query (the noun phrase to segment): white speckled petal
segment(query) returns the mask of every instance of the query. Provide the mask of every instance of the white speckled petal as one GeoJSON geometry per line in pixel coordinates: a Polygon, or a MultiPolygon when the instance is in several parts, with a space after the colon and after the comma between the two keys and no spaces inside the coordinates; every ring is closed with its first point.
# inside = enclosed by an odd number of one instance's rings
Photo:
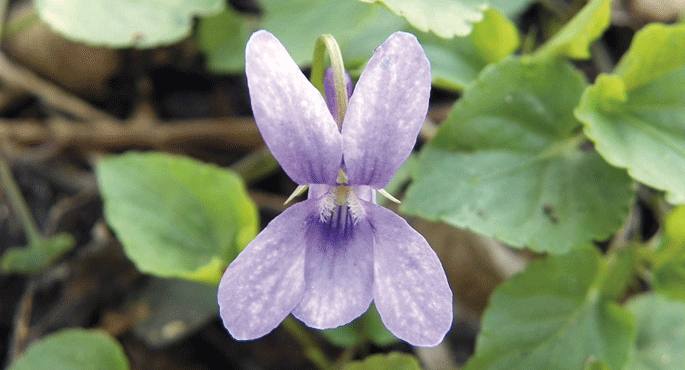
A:
{"type": "Polygon", "coordinates": [[[333,328],[349,323],[367,310],[372,300],[373,284],[373,242],[371,228],[366,220],[361,220],[354,226],[350,213],[338,210],[332,216],[330,222],[314,224],[308,233],[305,274],[306,290],[301,302],[293,311],[293,315],[311,327],[321,329],[333,328]]]}
{"type": "Polygon", "coordinates": [[[258,338],[272,331],[292,310],[301,301],[305,288],[304,274],[305,256],[305,234],[307,222],[316,211],[314,201],[304,201],[290,207],[269,223],[266,227],[228,267],[221,280],[218,291],[218,300],[224,325],[235,339],[246,340],[258,338]]]}
{"type": "Polygon", "coordinates": [[[370,221],[374,229],[374,301],[384,324],[395,336],[415,346],[433,346],[440,343],[451,326],[452,320],[452,294],[439,259],[423,237],[417,232],[403,219],[389,210],[379,206],[366,203],[370,221]]]}
{"type": "Polygon", "coordinates": [[[375,188],[383,188],[410,154],[427,113],[431,84],[430,66],[423,50],[415,36],[404,32],[396,32],[377,48],[367,65],[354,89],[342,127],[344,160],[350,184],[357,185],[370,185],[375,188]]]}
{"type": "Polygon", "coordinates": [[[286,173],[298,184],[334,184],[342,158],[342,138],[334,119],[331,115],[321,94],[307,79],[279,41],[267,31],[257,31],[251,37],[246,46],[246,72],[254,117],[265,142],[286,173]]]}

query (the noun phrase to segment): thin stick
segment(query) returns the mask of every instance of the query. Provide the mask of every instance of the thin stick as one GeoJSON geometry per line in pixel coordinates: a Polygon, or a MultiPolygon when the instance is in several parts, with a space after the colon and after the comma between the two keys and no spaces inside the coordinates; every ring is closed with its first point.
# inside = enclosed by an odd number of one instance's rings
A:
{"type": "Polygon", "coordinates": [[[257,128],[252,118],[226,118],[224,119],[210,119],[188,120],[165,122],[154,126],[117,124],[110,121],[94,121],[87,124],[65,120],[52,120],[46,125],[37,120],[14,120],[0,119],[0,137],[22,145],[36,145],[50,143],[64,147],[92,148],[104,150],[137,147],[161,148],[176,145],[199,143],[206,145],[211,143],[231,149],[231,147],[239,149],[252,149],[263,144],[257,128]]]}
{"type": "Polygon", "coordinates": [[[21,298],[16,311],[13,322],[14,322],[12,335],[8,353],[7,364],[8,366],[22,354],[28,343],[30,331],[30,321],[32,313],[34,292],[35,288],[35,282],[30,280],[21,298]]]}
{"type": "Polygon", "coordinates": [[[33,72],[26,68],[18,65],[11,61],[4,53],[0,52],[0,78],[9,84],[30,92],[41,98],[45,103],[84,120],[106,120],[115,121],[116,119],[56,85],[43,79],[33,72]]]}
{"type": "Polygon", "coordinates": [[[43,239],[25,201],[12,175],[10,168],[5,159],[0,157],[0,184],[5,192],[6,196],[14,211],[19,218],[23,229],[30,244],[33,244],[43,239]]]}

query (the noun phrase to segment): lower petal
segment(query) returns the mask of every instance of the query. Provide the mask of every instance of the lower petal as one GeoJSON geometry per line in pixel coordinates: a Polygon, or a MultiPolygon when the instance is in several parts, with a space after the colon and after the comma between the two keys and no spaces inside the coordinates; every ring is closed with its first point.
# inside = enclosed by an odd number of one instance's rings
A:
{"type": "Polygon", "coordinates": [[[305,271],[306,289],[302,300],[292,313],[310,327],[321,329],[333,328],[349,323],[367,310],[372,299],[373,279],[373,242],[371,228],[366,220],[359,220],[355,223],[349,212],[337,210],[329,221],[314,223],[308,232],[308,240],[305,271]]]}
{"type": "Polygon", "coordinates": [[[367,203],[369,218],[374,230],[374,301],[384,324],[395,336],[416,346],[433,346],[440,343],[451,326],[452,320],[452,294],[439,259],[423,237],[417,232],[403,219],[391,211],[382,207],[367,203]]]}
{"type": "Polygon", "coordinates": [[[223,276],[218,289],[218,300],[224,325],[235,339],[246,340],[258,338],[272,331],[292,310],[301,300],[305,287],[304,277],[305,253],[305,233],[308,221],[316,211],[310,200],[291,206],[272,221],[266,227],[229,266],[223,276]]]}

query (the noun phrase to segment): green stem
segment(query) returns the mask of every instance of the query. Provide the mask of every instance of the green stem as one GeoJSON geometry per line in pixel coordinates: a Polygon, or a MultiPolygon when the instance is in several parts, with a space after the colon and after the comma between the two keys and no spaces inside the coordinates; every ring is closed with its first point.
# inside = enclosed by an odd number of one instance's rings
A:
{"type": "Polygon", "coordinates": [[[316,42],[313,56],[310,81],[324,96],[325,92],[324,86],[325,60],[325,56],[327,53],[333,72],[333,76],[336,102],[338,107],[336,121],[339,126],[342,124],[348,103],[347,89],[345,81],[345,69],[341,51],[334,37],[329,34],[324,34],[319,37],[316,42]]]}
{"type": "Polygon", "coordinates": [[[328,369],[332,368],[332,363],[321,348],[318,345],[315,339],[303,328],[291,318],[288,318],[283,321],[283,326],[299,343],[302,347],[307,358],[319,369],[328,369]]]}
{"type": "Polygon", "coordinates": [[[9,1],[7,0],[0,0],[0,39],[10,37],[23,31],[33,25],[37,23],[40,19],[34,7],[28,13],[14,19],[10,22],[5,22],[9,1]]]}
{"type": "Polygon", "coordinates": [[[3,34],[6,15],[9,1],[7,0],[0,0],[0,39],[2,39],[3,34]]]}
{"type": "Polygon", "coordinates": [[[30,245],[34,245],[35,244],[43,239],[23,197],[13,177],[9,166],[4,158],[0,158],[0,184],[4,190],[7,198],[12,207],[19,218],[30,245]]]}
{"type": "Polygon", "coordinates": [[[269,175],[278,169],[278,164],[270,152],[266,147],[252,152],[234,163],[230,168],[243,178],[246,184],[250,184],[260,180],[269,175]]]}
{"type": "Polygon", "coordinates": [[[14,19],[7,23],[5,32],[3,36],[5,38],[9,38],[20,33],[37,24],[40,19],[35,9],[31,9],[30,13],[21,16],[21,17],[14,19]]]}

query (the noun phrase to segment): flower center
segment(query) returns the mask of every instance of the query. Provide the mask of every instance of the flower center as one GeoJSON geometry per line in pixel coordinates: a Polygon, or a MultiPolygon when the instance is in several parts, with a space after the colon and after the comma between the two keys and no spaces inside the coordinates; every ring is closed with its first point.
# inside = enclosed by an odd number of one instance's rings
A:
{"type": "Polygon", "coordinates": [[[335,199],[335,204],[339,206],[341,206],[347,204],[349,195],[351,191],[351,190],[350,186],[342,185],[340,185],[335,187],[333,191],[335,199]]]}
{"type": "Polygon", "coordinates": [[[360,219],[364,217],[364,210],[360,201],[355,192],[353,187],[346,185],[339,185],[331,187],[321,200],[320,217],[320,221],[334,228],[338,228],[344,231],[349,225],[355,225],[360,219]]]}

